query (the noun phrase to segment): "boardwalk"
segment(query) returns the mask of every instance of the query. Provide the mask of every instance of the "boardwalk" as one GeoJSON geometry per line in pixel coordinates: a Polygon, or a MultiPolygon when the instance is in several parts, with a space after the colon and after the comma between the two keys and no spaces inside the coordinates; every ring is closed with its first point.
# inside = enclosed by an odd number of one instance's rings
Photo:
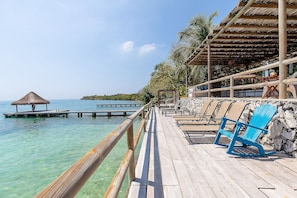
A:
{"type": "Polygon", "coordinates": [[[43,111],[32,111],[18,112],[6,113],[2,114],[7,118],[14,117],[56,117],[58,116],[67,117],[69,110],[45,110],[43,111]]]}
{"type": "Polygon", "coordinates": [[[130,115],[136,111],[137,110],[81,110],[77,111],[63,110],[48,110],[44,111],[34,111],[18,112],[6,113],[2,114],[7,118],[22,117],[57,117],[59,116],[64,117],[68,117],[69,114],[77,114],[77,117],[83,117],[83,115],[90,115],[95,118],[96,117],[101,117],[122,116],[126,116],[130,115]]]}
{"type": "Polygon", "coordinates": [[[183,133],[176,125],[172,117],[166,117],[161,115],[156,108],[152,114],[148,127],[148,131],[145,135],[139,160],[137,166],[136,180],[132,184],[128,197],[182,197],[186,198],[193,197],[297,197],[297,160],[280,154],[277,154],[268,158],[238,158],[225,154],[226,149],[222,147],[212,144],[214,137],[210,135],[194,139],[195,144],[190,144],[183,133]]]}

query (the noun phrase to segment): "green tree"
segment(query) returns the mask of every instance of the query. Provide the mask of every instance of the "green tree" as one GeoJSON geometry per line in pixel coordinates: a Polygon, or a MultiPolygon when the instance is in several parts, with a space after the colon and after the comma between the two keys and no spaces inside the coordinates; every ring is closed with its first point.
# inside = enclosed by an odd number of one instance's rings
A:
{"type": "Polygon", "coordinates": [[[172,67],[168,64],[163,62],[155,66],[155,70],[154,71],[151,75],[151,77],[149,85],[149,90],[152,95],[157,96],[158,92],[158,90],[170,89],[174,89],[176,88],[174,84],[174,72],[172,67]]]}
{"type": "Polygon", "coordinates": [[[139,94],[141,95],[141,101],[145,102],[143,103],[145,104],[149,103],[154,97],[150,91],[148,86],[145,86],[140,92],[139,94]]]}
{"type": "Polygon", "coordinates": [[[170,55],[170,58],[173,62],[175,66],[175,74],[177,78],[187,86],[197,84],[205,80],[206,72],[205,67],[196,67],[198,66],[193,67],[185,66],[184,63],[191,53],[193,53],[196,48],[203,42],[208,35],[213,29],[213,25],[212,22],[214,17],[217,16],[217,12],[213,12],[209,18],[202,15],[199,15],[190,20],[189,25],[185,29],[178,33],[179,39],[178,43],[173,46],[172,51],[170,55]]]}

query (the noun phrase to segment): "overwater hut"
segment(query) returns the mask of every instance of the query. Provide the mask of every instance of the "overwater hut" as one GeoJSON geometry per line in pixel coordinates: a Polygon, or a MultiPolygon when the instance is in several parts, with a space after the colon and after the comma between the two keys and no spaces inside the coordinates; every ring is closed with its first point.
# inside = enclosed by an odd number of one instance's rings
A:
{"type": "Polygon", "coordinates": [[[18,112],[18,105],[31,105],[32,107],[32,111],[35,111],[35,105],[40,104],[45,104],[46,106],[46,110],[48,110],[47,104],[51,103],[50,102],[41,97],[34,92],[30,91],[32,92],[30,92],[20,99],[11,103],[11,105],[16,105],[16,112],[18,112]]]}

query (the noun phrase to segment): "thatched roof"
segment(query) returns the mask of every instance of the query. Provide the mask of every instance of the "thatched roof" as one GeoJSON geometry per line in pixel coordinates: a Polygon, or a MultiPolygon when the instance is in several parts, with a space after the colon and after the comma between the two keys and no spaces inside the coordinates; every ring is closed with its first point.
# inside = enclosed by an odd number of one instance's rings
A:
{"type": "MultiPolygon", "coordinates": [[[[208,65],[208,44],[210,44],[210,65],[230,65],[230,61],[233,66],[240,65],[249,65],[266,60],[276,59],[279,54],[279,34],[278,29],[279,25],[278,16],[278,0],[241,0],[238,4],[222,22],[214,30],[208,37],[194,52],[184,64],[191,65],[199,65],[204,66],[208,65]]],[[[288,56],[295,56],[297,49],[297,0],[284,0],[287,5],[286,13],[287,15],[287,52],[288,56]]]]}
{"type": "Polygon", "coordinates": [[[44,99],[35,93],[33,92],[29,92],[29,93],[20,99],[11,103],[11,105],[25,105],[42,104],[47,104],[51,103],[49,101],[44,99]]]}

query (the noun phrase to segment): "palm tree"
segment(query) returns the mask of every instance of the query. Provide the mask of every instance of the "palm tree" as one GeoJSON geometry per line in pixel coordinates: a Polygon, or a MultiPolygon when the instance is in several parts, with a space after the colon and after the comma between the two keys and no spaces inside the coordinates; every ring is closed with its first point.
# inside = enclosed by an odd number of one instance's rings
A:
{"type": "Polygon", "coordinates": [[[151,93],[156,96],[158,91],[158,90],[165,89],[174,89],[175,87],[174,79],[173,70],[171,66],[165,63],[161,63],[157,65],[156,64],[154,72],[151,75],[150,83],[149,84],[149,88],[151,93]]]}
{"type": "Polygon", "coordinates": [[[217,12],[213,12],[209,18],[207,18],[203,15],[199,15],[190,20],[188,27],[187,27],[179,33],[179,42],[173,46],[170,58],[174,63],[177,69],[175,69],[177,78],[185,82],[186,86],[190,83],[192,85],[199,83],[203,81],[205,76],[205,69],[198,67],[189,68],[183,64],[192,52],[193,53],[196,48],[203,42],[208,35],[213,29],[213,25],[212,22],[214,17],[217,16],[217,12]]]}

